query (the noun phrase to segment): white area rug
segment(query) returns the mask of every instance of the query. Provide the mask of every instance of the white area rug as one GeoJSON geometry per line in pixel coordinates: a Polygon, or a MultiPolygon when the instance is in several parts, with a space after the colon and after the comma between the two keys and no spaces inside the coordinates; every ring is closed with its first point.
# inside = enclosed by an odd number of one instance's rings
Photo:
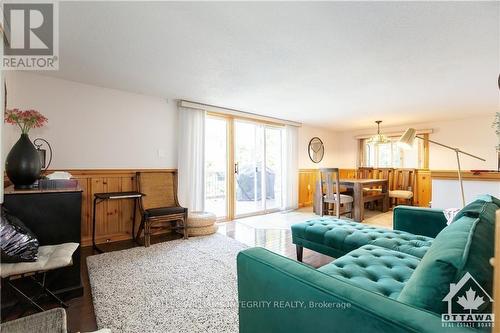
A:
{"type": "Polygon", "coordinates": [[[187,240],[175,240],[153,245],[149,248],[139,247],[127,250],[107,253],[88,257],[87,262],[97,324],[99,328],[110,328],[113,333],[122,332],[238,332],[238,319],[236,254],[247,246],[220,234],[202,237],[193,237],[187,240]]]}

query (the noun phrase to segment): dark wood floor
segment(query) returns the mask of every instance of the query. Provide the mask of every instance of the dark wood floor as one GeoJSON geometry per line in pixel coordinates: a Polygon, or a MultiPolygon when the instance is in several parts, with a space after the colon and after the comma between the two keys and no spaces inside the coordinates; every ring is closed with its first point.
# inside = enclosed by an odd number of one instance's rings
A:
{"type": "MultiPolygon", "coordinates": [[[[250,246],[261,246],[280,254],[295,259],[295,247],[292,243],[290,230],[268,229],[262,229],[256,228],[236,222],[230,222],[219,225],[219,232],[237,240],[250,246]]],[[[67,309],[68,327],[71,332],[86,332],[96,330],[97,328],[94,312],[86,262],[86,258],[94,254],[91,247],[84,247],[82,250],[82,259],[81,266],[82,281],[84,288],[84,296],[67,301],[69,308],[67,309]]],[[[314,267],[319,267],[330,262],[332,258],[304,249],[304,263],[308,264],[314,267]]],[[[99,246],[107,252],[128,249],[138,245],[131,240],[106,244],[99,246]]],[[[171,240],[181,238],[181,236],[176,234],[163,235],[152,238],[152,243],[171,240]]]]}

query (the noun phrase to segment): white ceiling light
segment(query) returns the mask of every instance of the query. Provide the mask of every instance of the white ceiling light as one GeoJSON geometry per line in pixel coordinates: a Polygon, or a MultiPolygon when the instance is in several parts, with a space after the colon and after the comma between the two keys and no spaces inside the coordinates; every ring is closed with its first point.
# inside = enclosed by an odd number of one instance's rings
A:
{"type": "Polygon", "coordinates": [[[381,119],[374,122],[377,124],[377,134],[368,139],[368,143],[373,144],[381,144],[390,142],[390,139],[385,135],[380,133],[380,123],[382,123],[381,119]]]}

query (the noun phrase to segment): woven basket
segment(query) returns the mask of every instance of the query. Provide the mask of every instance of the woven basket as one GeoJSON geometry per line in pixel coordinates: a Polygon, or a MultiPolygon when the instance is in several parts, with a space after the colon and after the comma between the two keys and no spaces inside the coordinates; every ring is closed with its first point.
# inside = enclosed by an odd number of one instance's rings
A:
{"type": "Polygon", "coordinates": [[[212,213],[206,212],[190,212],[187,220],[187,224],[188,228],[189,228],[193,227],[193,228],[213,226],[216,220],[216,215],[212,213]]]}
{"type": "Polygon", "coordinates": [[[188,227],[188,235],[191,236],[200,236],[213,234],[217,232],[218,227],[215,225],[210,225],[212,226],[200,227],[188,227]]]}

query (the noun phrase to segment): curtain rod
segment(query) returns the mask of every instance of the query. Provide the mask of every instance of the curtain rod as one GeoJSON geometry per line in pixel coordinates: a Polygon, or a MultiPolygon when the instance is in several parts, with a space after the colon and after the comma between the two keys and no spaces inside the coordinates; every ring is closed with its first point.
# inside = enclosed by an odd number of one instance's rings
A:
{"type": "Polygon", "coordinates": [[[244,118],[266,121],[279,124],[301,127],[302,123],[273,117],[265,116],[257,114],[226,108],[205,104],[187,101],[185,100],[179,100],[179,106],[183,107],[199,109],[209,112],[238,116],[244,118]]]}

